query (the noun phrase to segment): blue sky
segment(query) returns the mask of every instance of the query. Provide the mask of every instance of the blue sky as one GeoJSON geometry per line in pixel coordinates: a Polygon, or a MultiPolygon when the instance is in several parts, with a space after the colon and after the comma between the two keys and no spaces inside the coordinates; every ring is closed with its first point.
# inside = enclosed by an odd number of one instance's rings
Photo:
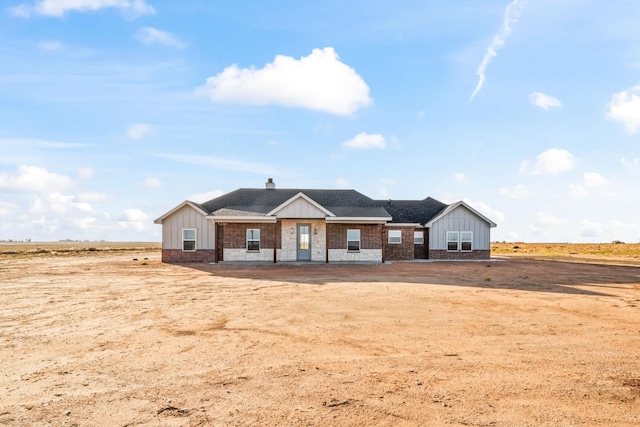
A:
{"type": "Polygon", "coordinates": [[[640,2],[633,0],[504,0],[300,2],[296,1],[114,0],[5,0],[0,11],[0,239],[160,241],[160,228],[152,220],[186,199],[200,202],[240,187],[262,187],[269,176],[282,188],[353,188],[375,199],[418,199],[430,196],[448,203],[463,199],[498,223],[492,240],[544,242],[640,242],[640,2]]]}

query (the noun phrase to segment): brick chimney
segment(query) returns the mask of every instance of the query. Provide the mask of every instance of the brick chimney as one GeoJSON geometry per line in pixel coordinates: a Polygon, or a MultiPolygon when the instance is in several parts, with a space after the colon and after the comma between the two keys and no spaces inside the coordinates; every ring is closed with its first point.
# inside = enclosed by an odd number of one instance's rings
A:
{"type": "Polygon", "coordinates": [[[268,190],[277,188],[276,187],[276,185],[272,178],[268,178],[267,182],[265,184],[265,188],[268,190]]]}

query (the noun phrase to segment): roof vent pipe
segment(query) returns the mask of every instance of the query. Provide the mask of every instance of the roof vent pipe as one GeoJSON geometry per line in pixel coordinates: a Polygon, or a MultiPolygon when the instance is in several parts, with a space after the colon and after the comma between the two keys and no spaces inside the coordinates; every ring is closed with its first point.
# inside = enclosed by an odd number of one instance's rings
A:
{"type": "Polygon", "coordinates": [[[268,178],[267,182],[265,184],[265,188],[269,190],[270,189],[275,189],[276,187],[276,185],[272,178],[268,178]]]}

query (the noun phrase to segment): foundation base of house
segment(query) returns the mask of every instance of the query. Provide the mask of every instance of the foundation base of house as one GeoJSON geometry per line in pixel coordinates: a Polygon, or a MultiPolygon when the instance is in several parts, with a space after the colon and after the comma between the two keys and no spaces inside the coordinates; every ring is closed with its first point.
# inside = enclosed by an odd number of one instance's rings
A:
{"type": "Polygon", "coordinates": [[[476,250],[469,252],[451,252],[443,250],[429,250],[429,259],[434,260],[479,260],[490,259],[490,250],[476,250]]]}
{"type": "Polygon", "coordinates": [[[202,249],[191,252],[177,249],[162,249],[162,262],[169,263],[184,263],[199,262],[203,263],[208,262],[215,262],[215,249],[210,249],[208,250],[202,249]]]}

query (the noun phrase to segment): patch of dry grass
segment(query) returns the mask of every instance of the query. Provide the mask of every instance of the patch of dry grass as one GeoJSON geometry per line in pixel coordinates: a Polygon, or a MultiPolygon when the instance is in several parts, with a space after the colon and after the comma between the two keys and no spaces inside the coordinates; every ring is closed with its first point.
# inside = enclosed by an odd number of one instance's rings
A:
{"type": "Polygon", "coordinates": [[[109,254],[138,251],[146,251],[161,250],[161,242],[65,242],[0,242],[0,259],[4,258],[15,257],[58,256],[67,256],[90,255],[109,254]]]}
{"type": "Polygon", "coordinates": [[[587,244],[567,243],[492,243],[491,247],[492,255],[527,258],[564,261],[608,263],[636,265],[640,265],[640,244],[604,243],[587,244]]]}

